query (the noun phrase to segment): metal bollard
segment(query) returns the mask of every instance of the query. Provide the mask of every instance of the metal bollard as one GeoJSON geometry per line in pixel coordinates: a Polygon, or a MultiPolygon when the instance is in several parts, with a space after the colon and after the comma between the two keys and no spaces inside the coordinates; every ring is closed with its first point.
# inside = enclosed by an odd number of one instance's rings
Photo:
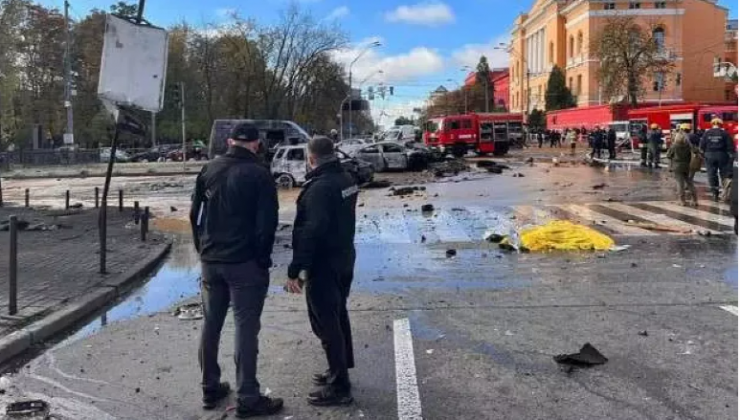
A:
{"type": "Polygon", "coordinates": [[[118,193],[119,208],[119,212],[123,212],[124,207],[123,202],[123,190],[121,189],[119,189],[118,193]]]}
{"type": "Polygon", "coordinates": [[[28,188],[26,188],[25,191],[25,207],[27,208],[29,207],[30,197],[30,192],[28,188]]]}
{"type": "Polygon", "coordinates": [[[99,187],[95,187],[94,196],[95,194],[95,208],[99,208],[99,187]]]}
{"type": "Polygon", "coordinates": [[[70,207],[70,191],[68,190],[66,190],[65,195],[65,208],[67,211],[70,207]]]}
{"type": "Polygon", "coordinates": [[[141,236],[141,242],[145,242],[147,237],[148,231],[150,214],[149,207],[145,207],[141,218],[140,230],[141,236]]]}
{"type": "Polygon", "coordinates": [[[140,210],[139,203],[140,202],[136,201],[134,203],[134,221],[138,226],[140,219],[140,210]]]}
{"type": "Polygon", "coordinates": [[[9,315],[15,315],[17,312],[17,216],[11,215],[9,219],[9,250],[10,248],[9,257],[9,302],[8,307],[9,311],[9,315]]]}

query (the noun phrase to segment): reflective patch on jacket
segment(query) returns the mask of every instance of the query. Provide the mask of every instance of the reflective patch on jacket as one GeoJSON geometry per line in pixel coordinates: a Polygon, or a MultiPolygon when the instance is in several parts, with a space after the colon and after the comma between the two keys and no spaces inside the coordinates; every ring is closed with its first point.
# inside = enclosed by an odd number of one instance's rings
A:
{"type": "Polygon", "coordinates": [[[358,194],[359,190],[357,185],[352,185],[352,186],[343,190],[342,191],[342,198],[345,199],[353,195],[358,194]]]}

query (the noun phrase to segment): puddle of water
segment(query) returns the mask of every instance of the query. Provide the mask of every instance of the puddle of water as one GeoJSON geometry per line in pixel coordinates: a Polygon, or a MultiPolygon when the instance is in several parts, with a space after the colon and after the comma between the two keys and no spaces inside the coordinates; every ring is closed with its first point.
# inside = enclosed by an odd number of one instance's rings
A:
{"type": "Polygon", "coordinates": [[[737,290],[738,288],[738,267],[737,266],[727,269],[724,273],[723,278],[724,282],[731,286],[737,290]]]}
{"type": "Polygon", "coordinates": [[[96,333],[112,322],[127,320],[156,313],[169,308],[178,302],[198,295],[199,291],[200,266],[197,255],[189,239],[185,235],[176,237],[170,254],[161,268],[150,280],[118,304],[102,314],[95,321],[91,322],[69,337],[64,341],[75,341],[96,333]]]}

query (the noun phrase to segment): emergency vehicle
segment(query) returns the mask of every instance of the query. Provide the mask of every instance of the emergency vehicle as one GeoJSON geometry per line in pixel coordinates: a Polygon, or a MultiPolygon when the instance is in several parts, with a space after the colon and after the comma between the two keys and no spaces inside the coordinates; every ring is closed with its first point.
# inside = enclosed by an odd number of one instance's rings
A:
{"type": "Polygon", "coordinates": [[[521,141],[523,133],[523,119],[521,114],[499,113],[478,114],[470,113],[470,114],[446,116],[429,119],[424,128],[424,144],[431,148],[437,148],[444,154],[450,153],[458,158],[464,156],[467,152],[472,151],[480,155],[490,154],[503,155],[507,153],[511,141],[521,141]]]}
{"type": "Polygon", "coordinates": [[[649,127],[653,124],[658,124],[666,137],[666,146],[670,141],[671,135],[680,124],[687,123],[698,130],[707,130],[712,128],[711,123],[712,119],[719,118],[723,121],[723,127],[732,137],[738,134],[738,105],[718,104],[685,103],[673,105],[635,109],[628,111],[628,116],[630,123],[630,128],[634,136],[643,125],[649,127]]]}

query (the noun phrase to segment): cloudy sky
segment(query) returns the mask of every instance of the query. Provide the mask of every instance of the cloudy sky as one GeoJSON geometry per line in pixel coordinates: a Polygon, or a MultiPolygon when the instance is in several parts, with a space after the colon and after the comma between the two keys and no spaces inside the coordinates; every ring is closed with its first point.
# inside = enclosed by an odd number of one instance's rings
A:
{"type": "MultiPolygon", "coordinates": [[[[353,67],[355,88],[360,81],[367,80],[363,87],[383,83],[387,86],[394,86],[395,95],[385,100],[376,99],[372,104],[374,116],[385,115],[381,124],[387,124],[400,115],[412,116],[412,109],[423,104],[429,93],[441,84],[452,90],[463,82],[466,73],[461,68],[465,66],[475,67],[481,55],[486,55],[492,67],[506,67],[509,59],[505,52],[495,48],[499,43],[507,42],[514,17],[531,7],[532,0],[419,0],[297,0],[319,19],[340,24],[351,39],[351,47],[336,54],[338,59],[348,65],[370,42],[379,41],[382,45],[367,51],[353,67]]],[[[286,6],[288,0],[212,0],[205,2],[197,0],[147,0],[145,15],[153,23],[163,26],[185,20],[197,25],[201,23],[216,23],[232,11],[262,22],[269,22],[277,18],[278,10],[286,6]]],[[[95,7],[107,10],[113,0],[71,0],[73,17],[95,7]]],[[[720,4],[731,9],[730,15],[736,18],[738,5],[736,0],[719,0],[720,4]]],[[[62,0],[42,0],[48,5],[61,7],[62,0]]]]}

